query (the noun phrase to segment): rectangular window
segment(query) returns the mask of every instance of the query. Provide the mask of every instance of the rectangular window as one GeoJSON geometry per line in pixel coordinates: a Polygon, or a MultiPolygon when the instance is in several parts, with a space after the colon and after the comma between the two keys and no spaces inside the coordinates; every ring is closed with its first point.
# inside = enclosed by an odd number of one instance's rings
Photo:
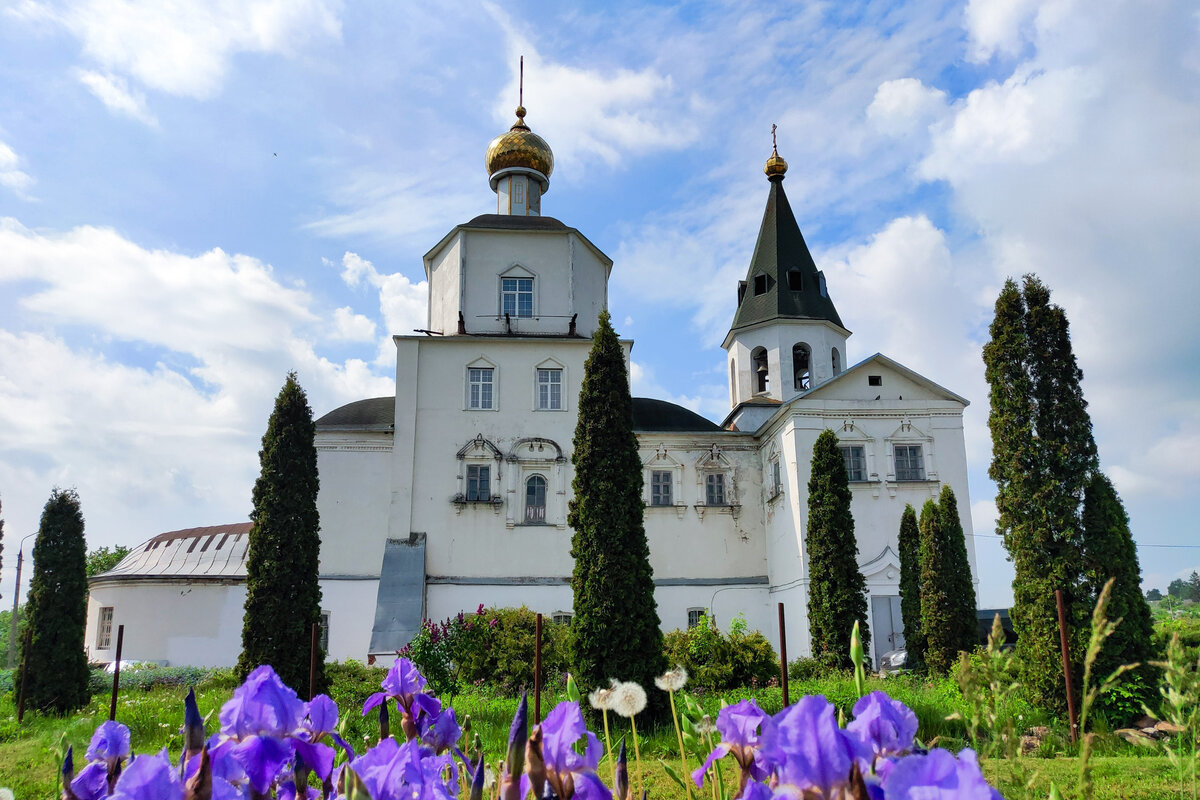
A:
{"type": "Polygon", "coordinates": [[[502,278],[502,313],[518,317],[533,317],[533,278],[502,278]]]}
{"type": "Polygon", "coordinates": [[[673,504],[672,493],[673,476],[671,471],[662,471],[656,470],[651,472],[651,506],[669,506],[673,504]]]}
{"type": "Polygon", "coordinates": [[[706,504],[712,506],[726,505],[725,488],[725,475],[721,473],[711,473],[706,476],[706,504]]]}
{"type": "Polygon", "coordinates": [[[490,467],[485,465],[467,465],[467,474],[466,501],[487,501],[491,500],[490,483],[490,467]]]}
{"type": "Polygon", "coordinates": [[[330,611],[321,611],[320,616],[320,620],[318,636],[321,650],[327,654],[329,645],[330,611]]]}
{"type": "Polygon", "coordinates": [[[565,612],[555,612],[550,619],[556,624],[565,625],[569,626],[571,623],[573,615],[565,612]]]}
{"type": "Polygon", "coordinates": [[[114,608],[112,607],[101,607],[99,613],[97,632],[97,649],[103,650],[111,647],[111,636],[114,608]]]}
{"type": "Polygon", "coordinates": [[[857,445],[847,445],[839,447],[842,452],[849,481],[853,482],[867,480],[865,464],[865,447],[857,445]]]}
{"type": "Polygon", "coordinates": [[[779,459],[774,459],[771,463],[771,497],[776,496],[782,492],[782,486],[781,465],[779,459]]]}
{"type": "Polygon", "coordinates": [[[921,445],[896,445],[894,449],[895,467],[896,481],[920,481],[925,479],[922,451],[921,445]]]}
{"type": "Polygon", "coordinates": [[[687,615],[688,629],[692,629],[700,625],[701,621],[705,615],[706,609],[702,608],[688,608],[687,615]]]}
{"type": "Polygon", "coordinates": [[[493,378],[494,370],[490,368],[477,368],[473,367],[468,369],[468,408],[482,410],[493,409],[493,378]]]}
{"type": "Polygon", "coordinates": [[[562,369],[537,369],[538,410],[562,410],[562,369]]]}

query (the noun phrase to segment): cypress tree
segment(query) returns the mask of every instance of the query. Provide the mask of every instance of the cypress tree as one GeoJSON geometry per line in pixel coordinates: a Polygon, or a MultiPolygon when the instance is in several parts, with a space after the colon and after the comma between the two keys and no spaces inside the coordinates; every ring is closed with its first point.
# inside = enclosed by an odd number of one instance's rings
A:
{"type": "Polygon", "coordinates": [[[851,494],[843,456],[838,446],[838,439],[832,430],[825,429],[814,443],[808,493],[808,528],[805,541],[810,577],[808,606],[811,646],[813,655],[847,667],[852,666],[848,654],[850,637],[854,622],[858,621],[864,651],[869,652],[870,634],[867,621],[867,604],[865,580],[858,566],[858,551],[851,508],[851,494]]]}
{"type": "MultiPolygon", "coordinates": [[[[247,590],[241,653],[237,671],[242,678],[259,665],[270,664],[288,686],[305,695],[309,686],[311,626],[320,622],[321,592],[318,581],[320,541],[316,501],[319,483],[315,445],[315,426],[306,395],[291,372],[277,397],[260,450],[261,473],[254,486],[247,560],[247,590]]],[[[318,654],[317,689],[324,685],[324,652],[318,654]]]]}
{"type": "MultiPolygon", "coordinates": [[[[959,651],[972,651],[977,641],[976,597],[966,549],[965,538],[953,489],[947,485],[942,488],[935,508],[936,522],[929,526],[931,537],[927,545],[926,537],[922,536],[922,627],[927,639],[927,663],[937,672],[946,672],[957,659],[959,651]],[[934,619],[940,627],[933,631],[934,619]]],[[[934,505],[931,500],[925,508],[934,505]]]]}
{"type": "Polygon", "coordinates": [[[921,623],[921,607],[920,584],[921,579],[920,544],[920,535],[916,513],[911,504],[906,504],[900,523],[898,538],[900,565],[900,584],[901,610],[908,667],[916,669],[924,664],[925,641],[921,623]]]}
{"type": "MultiPolygon", "coordinates": [[[[1137,550],[1130,531],[1128,517],[1116,491],[1109,479],[1098,470],[1091,478],[1085,490],[1082,515],[1085,559],[1085,576],[1091,594],[1098,594],[1110,577],[1115,579],[1107,611],[1110,620],[1122,619],[1098,656],[1095,674],[1105,677],[1120,665],[1137,662],[1144,665],[1153,656],[1151,644],[1153,625],[1151,612],[1140,590],[1141,576],[1137,550]]],[[[1140,672],[1149,681],[1148,671],[1144,668],[1140,672]]]]}
{"type": "MultiPolygon", "coordinates": [[[[572,664],[576,678],[584,688],[607,686],[610,678],[636,682],[649,689],[654,678],[666,670],[662,633],[655,599],[649,547],[644,527],[643,475],[637,440],[632,427],[632,402],[623,351],[606,310],[600,315],[586,364],[578,405],[579,415],[573,442],[573,494],[567,519],[572,529],[573,577],[572,664]]],[[[645,713],[651,718],[662,717],[666,699],[662,692],[648,691],[650,702],[645,713]]]]}
{"type": "Polygon", "coordinates": [[[24,651],[14,685],[24,685],[27,705],[44,711],[62,714],[85,706],[89,700],[89,674],[84,646],[87,594],[84,522],[77,492],[55,488],[44,508],[38,533],[32,553],[33,572],[25,614],[31,637],[24,651]]]}

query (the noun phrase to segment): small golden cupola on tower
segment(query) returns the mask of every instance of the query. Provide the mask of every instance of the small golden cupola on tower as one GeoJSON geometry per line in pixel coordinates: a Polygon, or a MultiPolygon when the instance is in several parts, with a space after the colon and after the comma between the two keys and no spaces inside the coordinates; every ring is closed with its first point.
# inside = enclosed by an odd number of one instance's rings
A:
{"type": "Polygon", "coordinates": [[[767,175],[769,180],[782,180],[785,175],[788,168],[787,162],[778,154],[776,138],[776,125],[772,124],[772,136],[773,152],[766,162],[763,172],[767,175]]]}
{"type": "Polygon", "coordinates": [[[517,120],[508,131],[492,140],[487,149],[485,160],[490,186],[497,195],[497,213],[504,215],[540,216],[540,197],[547,191],[554,164],[553,152],[545,140],[533,132],[525,122],[526,110],[523,104],[523,61],[522,57],[519,105],[516,109],[517,120]]]}

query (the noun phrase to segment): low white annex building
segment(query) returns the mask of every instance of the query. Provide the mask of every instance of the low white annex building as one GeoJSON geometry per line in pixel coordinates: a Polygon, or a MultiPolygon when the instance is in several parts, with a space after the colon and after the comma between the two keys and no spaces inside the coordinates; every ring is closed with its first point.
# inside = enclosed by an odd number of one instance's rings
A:
{"type": "MultiPolygon", "coordinates": [[[[454,227],[423,257],[429,292],[427,332],[396,336],[396,395],[353,402],[317,419],[322,590],[329,658],[342,659],[392,653],[406,643],[424,618],[441,619],[480,605],[524,605],[557,618],[572,614],[570,536],[567,519],[577,398],[597,316],[606,306],[611,260],[576,229],[539,212],[554,167],[551,148],[525,125],[523,107],[514,126],[489,145],[487,166],[497,210],[454,227]]],[[[720,426],[670,402],[635,397],[634,422],[645,466],[644,501],[659,616],[665,629],[689,626],[707,609],[723,627],[738,612],[777,644],[776,602],[786,603],[789,655],[808,655],[806,526],[809,468],[814,440],[827,427],[838,433],[851,480],[860,565],[870,593],[870,626],[875,657],[901,643],[897,530],[906,503],[918,508],[947,484],[956,490],[964,531],[972,531],[962,415],[968,401],[880,353],[850,364],[849,335],[797,225],[782,185],[788,165],[774,152],[767,164],[767,205],[747,277],[736,288],[739,303],[723,346],[728,353],[730,412],[720,426]]],[[[112,571],[92,579],[87,639],[92,659],[112,659],[117,624],[127,624],[124,658],[199,664],[233,664],[239,654],[248,523],[164,533],[139,546],[112,571]]]]}

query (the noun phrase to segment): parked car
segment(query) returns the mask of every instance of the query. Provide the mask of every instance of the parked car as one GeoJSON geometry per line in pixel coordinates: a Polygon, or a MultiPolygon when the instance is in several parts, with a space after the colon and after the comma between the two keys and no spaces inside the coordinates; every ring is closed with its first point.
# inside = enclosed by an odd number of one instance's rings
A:
{"type": "Polygon", "coordinates": [[[884,653],[880,656],[880,672],[887,674],[896,674],[908,668],[907,660],[908,656],[907,649],[903,647],[897,649],[891,650],[884,653]]]}

